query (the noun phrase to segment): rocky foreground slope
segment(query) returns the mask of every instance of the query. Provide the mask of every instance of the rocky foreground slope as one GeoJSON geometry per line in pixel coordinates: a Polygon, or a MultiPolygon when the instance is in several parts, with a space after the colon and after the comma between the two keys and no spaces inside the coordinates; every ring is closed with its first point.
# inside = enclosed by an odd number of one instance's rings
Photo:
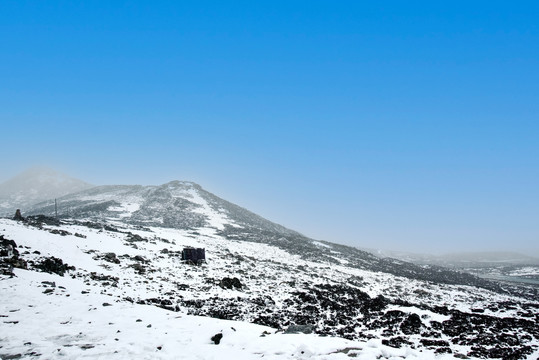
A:
{"type": "MultiPolygon", "coordinates": [[[[0,358],[6,359],[19,354],[26,358],[114,354],[118,359],[131,351],[124,341],[135,343],[140,336],[146,346],[132,345],[140,357],[176,358],[181,346],[189,346],[188,337],[202,349],[216,345],[210,339],[221,330],[223,344],[245,358],[267,357],[306,358],[307,354],[320,358],[454,358],[536,359],[539,355],[539,305],[534,287],[511,289],[493,283],[474,283],[440,268],[428,268],[421,274],[421,268],[393,260],[379,262],[367,256],[354,259],[354,254],[345,255],[338,245],[306,239],[295,233],[277,235],[266,229],[258,233],[269,238],[241,238],[247,227],[229,212],[221,211],[216,215],[207,201],[193,196],[193,205],[206,219],[199,226],[170,228],[125,220],[135,206],[119,202],[108,205],[107,211],[116,211],[116,216],[57,220],[45,217],[28,218],[25,222],[0,219],[0,233],[2,237],[0,358]],[[187,265],[180,260],[181,251],[186,245],[206,248],[207,262],[201,266],[187,265]],[[248,330],[256,333],[251,345],[239,345],[233,329],[253,327],[247,323],[265,326],[248,330]],[[197,326],[194,315],[240,322],[238,326],[220,322],[197,326]],[[51,334],[24,335],[38,319],[49,327],[51,334]],[[287,331],[315,333],[295,338],[281,338],[287,331]],[[58,305],[66,308],[63,317],[58,316],[58,305]],[[185,320],[181,326],[174,314],[185,320]],[[438,272],[441,282],[431,278],[438,272]],[[81,325],[89,321],[88,331],[81,325]],[[322,336],[311,341],[308,336],[322,336]],[[98,320],[91,320],[92,311],[98,320]]],[[[217,358],[213,349],[200,358],[217,358]]]]}

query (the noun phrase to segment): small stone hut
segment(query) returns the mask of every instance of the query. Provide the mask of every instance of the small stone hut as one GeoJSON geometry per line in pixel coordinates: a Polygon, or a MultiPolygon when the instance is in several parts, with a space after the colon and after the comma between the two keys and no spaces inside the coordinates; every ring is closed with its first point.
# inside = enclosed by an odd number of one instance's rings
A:
{"type": "Polygon", "coordinates": [[[186,262],[198,265],[202,264],[205,260],[205,249],[203,248],[199,248],[187,247],[183,249],[182,254],[182,260],[186,262]]]}

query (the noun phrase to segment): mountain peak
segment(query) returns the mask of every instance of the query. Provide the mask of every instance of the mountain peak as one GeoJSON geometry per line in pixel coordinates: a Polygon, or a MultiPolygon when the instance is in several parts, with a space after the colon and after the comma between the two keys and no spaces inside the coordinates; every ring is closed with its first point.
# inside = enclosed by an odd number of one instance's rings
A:
{"type": "Polygon", "coordinates": [[[201,189],[201,186],[196,183],[190,181],[174,180],[169,182],[162,185],[161,186],[167,187],[172,189],[179,188],[188,188],[201,189]]]}

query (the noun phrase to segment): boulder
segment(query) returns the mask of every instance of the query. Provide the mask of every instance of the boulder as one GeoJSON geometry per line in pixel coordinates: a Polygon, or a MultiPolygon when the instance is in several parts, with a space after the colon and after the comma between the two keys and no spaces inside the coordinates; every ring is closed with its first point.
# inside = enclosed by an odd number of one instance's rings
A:
{"type": "Polygon", "coordinates": [[[285,330],[284,334],[297,334],[301,333],[305,334],[309,334],[313,333],[313,329],[314,330],[312,325],[291,325],[285,330]]]}
{"type": "Polygon", "coordinates": [[[235,278],[237,277],[231,278],[225,277],[220,281],[219,286],[224,289],[230,289],[234,288],[241,289],[242,287],[242,285],[238,278],[235,278]]]}
{"type": "Polygon", "coordinates": [[[220,344],[221,339],[223,338],[223,334],[222,333],[219,333],[215,334],[215,335],[211,337],[211,341],[213,341],[216,345],[220,344]]]}
{"type": "Polygon", "coordinates": [[[23,221],[25,220],[23,216],[22,217],[20,209],[17,209],[13,218],[13,220],[19,221],[23,221]]]}

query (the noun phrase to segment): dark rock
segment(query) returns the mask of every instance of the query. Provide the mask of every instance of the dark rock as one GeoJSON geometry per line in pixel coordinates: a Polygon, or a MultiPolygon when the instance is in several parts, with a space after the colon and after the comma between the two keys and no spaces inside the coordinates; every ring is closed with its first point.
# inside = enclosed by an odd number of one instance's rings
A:
{"type": "MultiPolygon", "coordinates": [[[[16,268],[27,269],[27,261],[21,258],[17,245],[15,241],[6,239],[3,235],[0,235],[0,274],[7,275],[11,277],[15,276],[12,269],[16,268]]],[[[19,248],[23,247],[21,245],[19,248]]]]}
{"type": "Polygon", "coordinates": [[[429,347],[448,347],[449,345],[448,341],[442,340],[422,339],[420,340],[420,341],[422,345],[429,347]]]}
{"type": "Polygon", "coordinates": [[[21,214],[21,213],[20,209],[17,209],[13,218],[13,220],[18,221],[25,221],[25,219],[21,214]]]}
{"type": "Polygon", "coordinates": [[[0,359],[7,360],[11,360],[18,359],[22,357],[22,354],[18,353],[20,354],[0,354],[0,359]]]}
{"type": "Polygon", "coordinates": [[[403,322],[400,327],[401,331],[406,335],[419,334],[421,330],[422,325],[423,325],[420,318],[418,314],[413,313],[408,316],[403,322]]]}
{"type": "Polygon", "coordinates": [[[62,236],[73,235],[69,232],[64,230],[58,229],[52,229],[54,230],[49,230],[50,233],[60,235],[62,236]]]}
{"type": "Polygon", "coordinates": [[[403,337],[402,337],[399,336],[388,339],[384,339],[382,340],[382,344],[388,346],[396,348],[400,348],[404,345],[406,346],[412,344],[403,337]]]}
{"type": "Polygon", "coordinates": [[[44,215],[34,215],[32,216],[28,216],[26,217],[26,221],[29,225],[34,226],[40,228],[44,225],[60,226],[61,222],[57,218],[51,217],[44,215]]]}
{"type": "Polygon", "coordinates": [[[230,278],[226,277],[220,281],[219,286],[224,289],[233,289],[231,288],[241,289],[242,287],[242,285],[239,279],[235,277],[234,278],[230,278]]]}
{"type": "Polygon", "coordinates": [[[144,274],[146,272],[146,268],[141,264],[140,263],[137,263],[130,265],[138,274],[144,274]]]}
{"type": "Polygon", "coordinates": [[[284,334],[297,334],[301,333],[305,334],[309,334],[313,333],[314,327],[310,325],[291,325],[285,330],[284,334]]]}
{"type": "Polygon", "coordinates": [[[215,334],[212,338],[211,336],[211,341],[213,341],[216,345],[220,344],[221,339],[223,338],[223,334],[221,333],[217,333],[219,334],[215,334]]]}
{"type": "Polygon", "coordinates": [[[5,239],[3,235],[0,235],[0,257],[4,257],[19,256],[19,252],[17,249],[17,244],[12,240],[5,239]]]}
{"type": "Polygon", "coordinates": [[[48,257],[50,258],[45,258],[40,262],[34,265],[35,268],[39,269],[44,272],[57,274],[63,277],[66,271],[75,270],[75,267],[63,263],[63,260],[55,257],[48,257]]]}
{"type": "Polygon", "coordinates": [[[136,242],[148,242],[148,240],[144,238],[139,235],[131,233],[128,233],[128,235],[126,239],[126,241],[131,243],[136,242]]]}
{"type": "Polygon", "coordinates": [[[103,259],[109,262],[117,264],[120,264],[120,260],[117,257],[115,253],[111,252],[109,252],[104,255],[103,259]]]}

